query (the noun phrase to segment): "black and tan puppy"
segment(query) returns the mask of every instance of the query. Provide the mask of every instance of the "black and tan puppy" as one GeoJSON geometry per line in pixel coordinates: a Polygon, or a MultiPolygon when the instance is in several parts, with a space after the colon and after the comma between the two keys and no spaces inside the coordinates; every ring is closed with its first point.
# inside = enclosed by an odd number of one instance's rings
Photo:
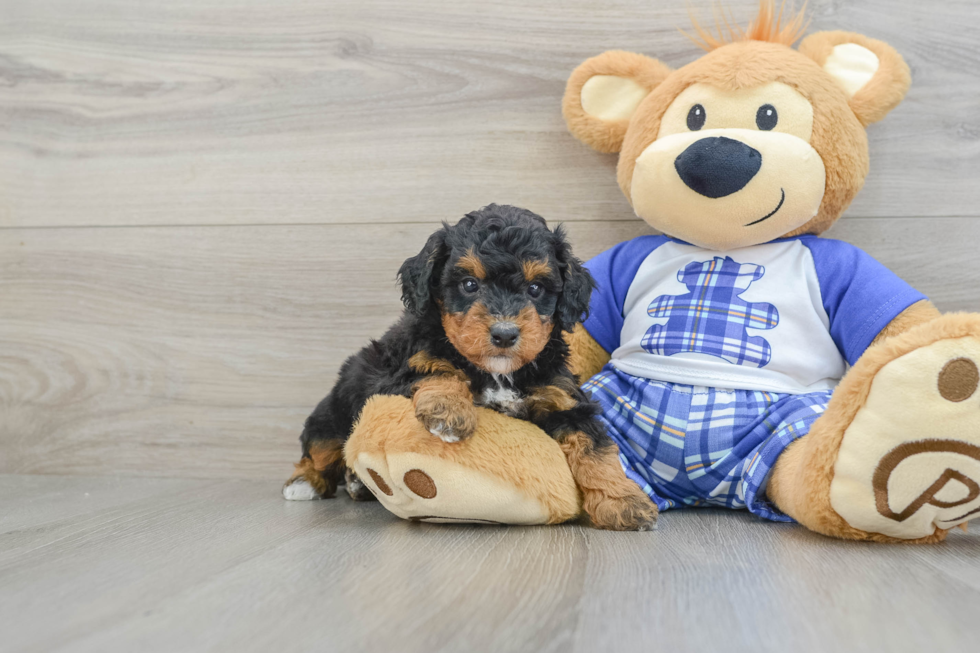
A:
{"type": "Polygon", "coordinates": [[[569,351],[562,334],[580,322],[587,311],[594,280],[572,253],[560,226],[552,232],[540,216],[517,207],[490,205],[433,234],[419,254],[405,262],[399,271],[406,310],[398,324],[344,363],[336,386],[307,419],[301,438],[304,456],[282,492],[287,499],[330,498],[346,475],[348,493],[357,500],[373,497],[344,464],[342,448],[366,400],[376,393],[412,397],[417,417],[433,435],[451,443],[469,437],[477,427],[477,406],[484,406],[536,424],[560,443],[583,497],[583,507],[597,527],[620,530],[646,530],[656,521],[657,509],[639,487],[625,476],[618,459],[618,449],[595,416],[599,411],[582,392],[567,365],[569,351]]]}

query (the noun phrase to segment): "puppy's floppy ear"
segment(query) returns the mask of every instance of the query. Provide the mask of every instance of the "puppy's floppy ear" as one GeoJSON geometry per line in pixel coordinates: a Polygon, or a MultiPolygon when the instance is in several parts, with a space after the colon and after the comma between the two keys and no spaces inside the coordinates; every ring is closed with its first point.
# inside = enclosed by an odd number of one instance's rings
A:
{"type": "Polygon", "coordinates": [[[864,126],[880,120],[903,100],[911,82],[910,71],[903,58],[890,46],[883,42],[855,33],[839,31],[816,32],[806,38],[799,44],[799,51],[813,60],[824,69],[845,92],[852,110],[864,126]]]}
{"type": "Polygon", "coordinates": [[[632,115],[642,100],[671,73],[671,69],[659,61],[640,54],[622,51],[609,51],[585,61],[574,70],[567,83],[563,101],[563,113],[569,130],[575,137],[598,151],[606,153],[619,152],[632,115]]]}
{"type": "Polygon", "coordinates": [[[566,331],[571,331],[575,324],[581,323],[588,314],[592,292],[596,285],[592,275],[572,253],[563,228],[560,224],[553,232],[556,258],[559,264],[563,285],[556,307],[556,315],[560,322],[561,328],[566,331]]]}
{"type": "Polygon", "coordinates": [[[448,249],[445,242],[448,226],[444,224],[443,228],[431,235],[419,254],[406,260],[399,269],[398,276],[402,285],[402,300],[407,310],[418,316],[424,315],[433,300],[432,296],[448,255],[448,249]]]}

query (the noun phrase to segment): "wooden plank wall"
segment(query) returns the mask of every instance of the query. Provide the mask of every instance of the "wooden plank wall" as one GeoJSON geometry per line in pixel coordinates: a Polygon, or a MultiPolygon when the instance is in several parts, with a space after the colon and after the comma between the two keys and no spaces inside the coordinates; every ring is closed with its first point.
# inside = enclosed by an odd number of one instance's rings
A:
{"type": "MultiPolygon", "coordinates": [[[[0,0],[0,472],[219,477],[284,477],[297,453],[296,437],[306,413],[328,389],[342,359],[393,321],[400,306],[393,273],[436,225],[492,201],[522,205],[568,225],[579,254],[585,258],[648,229],[632,215],[614,180],[615,157],[593,153],[566,134],[559,106],[565,78],[577,63],[608,48],[639,50],[679,67],[700,53],[676,28],[687,25],[687,4],[680,0],[392,1],[143,0],[0,0]]],[[[972,238],[980,236],[980,52],[974,32],[980,9],[972,0],[952,0],[934,6],[911,0],[811,0],[812,29],[849,29],[891,42],[907,58],[915,80],[909,97],[886,121],[871,128],[872,170],[865,189],[831,234],[861,246],[950,310],[980,309],[980,268],[972,238]]],[[[754,14],[755,0],[727,1],[741,22],[754,14]]],[[[710,15],[709,0],[689,3],[703,18],[710,15]]]]}

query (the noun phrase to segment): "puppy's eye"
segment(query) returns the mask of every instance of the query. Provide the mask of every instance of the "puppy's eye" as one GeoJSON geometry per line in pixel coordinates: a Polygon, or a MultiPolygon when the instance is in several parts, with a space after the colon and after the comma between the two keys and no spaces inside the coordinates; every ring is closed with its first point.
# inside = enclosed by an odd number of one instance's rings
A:
{"type": "Polygon", "coordinates": [[[687,116],[687,126],[692,131],[698,131],[705,125],[706,115],[704,107],[700,104],[696,104],[691,107],[687,116]]]}
{"type": "Polygon", "coordinates": [[[768,131],[773,129],[778,124],[778,115],[775,107],[770,104],[765,104],[758,109],[756,117],[756,124],[760,130],[768,131]]]}
{"type": "Polygon", "coordinates": [[[479,289],[479,284],[474,278],[468,278],[463,280],[460,284],[461,289],[464,293],[471,294],[476,293],[479,289]]]}
{"type": "Polygon", "coordinates": [[[544,288],[541,284],[537,283],[533,283],[528,286],[527,290],[527,294],[533,299],[541,297],[544,292],[544,288]]]}

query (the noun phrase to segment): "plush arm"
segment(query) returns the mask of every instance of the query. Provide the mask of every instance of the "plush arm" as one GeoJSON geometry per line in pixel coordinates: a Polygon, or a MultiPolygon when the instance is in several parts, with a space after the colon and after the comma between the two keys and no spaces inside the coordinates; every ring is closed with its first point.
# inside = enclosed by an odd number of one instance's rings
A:
{"type": "Polygon", "coordinates": [[[942,316],[940,312],[929,300],[922,300],[911,305],[893,319],[878,335],[872,342],[872,346],[889,337],[901,334],[914,327],[942,316]]]}
{"type": "Polygon", "coordinates": [[[610,361],[610,354],[603,349],[581,324],[577,324],[572,332],[565,332],[565,339],[570,349],[569,368],[580,382],[583,382],[599,372],[610,361]]]}

